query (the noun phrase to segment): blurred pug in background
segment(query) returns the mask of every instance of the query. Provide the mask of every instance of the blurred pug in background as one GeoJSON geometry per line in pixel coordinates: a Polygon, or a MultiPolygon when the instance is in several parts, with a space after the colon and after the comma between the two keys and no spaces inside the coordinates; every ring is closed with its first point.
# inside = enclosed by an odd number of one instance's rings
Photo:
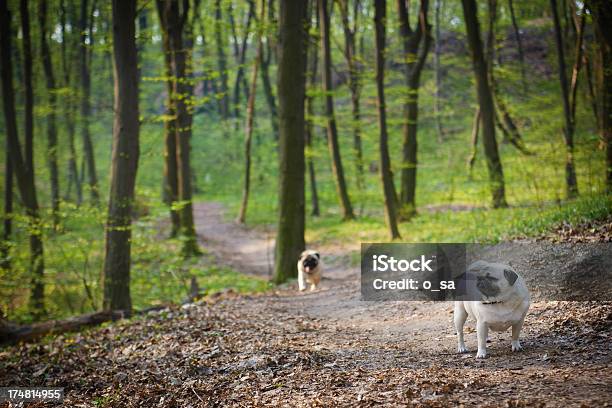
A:
{"type": "Polygon", "coordinates": [[[476,321],[478,344],[477,358],[483,358],[487,357],[486,344],[489,329],[496,331],[504,331],[512,326],[512,351],[521,351],[522,347],[519,340],[519,335],[526,315],[530,305],[530,299],[528,290],[522,277],[517,274],[511,267],[503,264],[480,261],[476,261],[469,266],[466,275],[467,282],[475,283],[475,291],[481,299],[480,301],[455,301],[454,320],[458,338],[458,353],[464,353],[468,351],[464,342],[463,327],[468,315],[473,317],[476,321]]]}
{"type": "Polygon", "coordinates": [[[298,282],[299,290],[304,291],[309,284],[311,292],[316,289],[321,279],[322,266],[319,252],[312,250],[306,250],[301,253],[297,264],[298,270],[298,282]]]}

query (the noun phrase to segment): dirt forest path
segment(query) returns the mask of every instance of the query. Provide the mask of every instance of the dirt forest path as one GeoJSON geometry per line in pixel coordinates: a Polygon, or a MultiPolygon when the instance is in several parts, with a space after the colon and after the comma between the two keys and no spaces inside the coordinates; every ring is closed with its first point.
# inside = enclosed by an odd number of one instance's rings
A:
{"type": "MultiPolygon", "coordinates": [[[[261,295],[239,296],[231,292],[205,298],[195,303],[170,307],[75,334],[60,335],[43,342],[26,343],[0,350],[0,386],[64,386],[66,398],[61,407],[214,407],[221,406],[354,407],[391,406],[446,407],[451,406],[537,407],[606,406],[612,399],[611,331],[612,307],[609,303],[534,302],[527,317],[522,338],[525,352],[511,353],[509,333],[493,333],[488,348],[490,358],[475,360],[476,337],[473,322],[467,324],[466,341],[470,354],[455,355],[455,337],[452,325],[452,304],[441,302],[360,302],[358,269],[348,267],[349,252],[359,247],[318,247],[327,266],[320,291],[301,293],[291,284],[261,295]]],[[[213,203],[198,203],[195,207],[197,227],[203,246],[215,255],[217,261],[243,272],[266,276],[268,271],[266,250],[274,246],[265,230],[242,228],[225,219],[223,206],[213,203]]]]}
{"type": "MultiPolygon", "coordinates": [[[[466,328],[467,343],[472,353],[464,355],[455,354],[456,341],[452,321],[452,304],[447,302],[360,302],[359,285],[359,270],[348,266],[349,251],[359,251],[358,243],[352,247],[319,248],[326,266],[320,291],[299,293],[293,285],[268,296],[235,299],[231,304],[237,314],[256,315],[279,330],[276,341],[298,334],[299,352],[324,353],[330,361],[323,365],[323,372],[313,371],[290,386],[276,387],[263,393],[271,398],[266,402],[302,402],[310,405],[316,401],[353,404],[362,402],[409,403],[444,406],[448,403],[485,404],[508,406],[527,404],[561,406],[584,403],[596,406],[612,398],[612,368],[610,364],[609,305],[599,307],[567,302],[536,302],[530,311],[523,334],[524,353],[510,352],[510,333],[491,333],[490,359],[475,360],[476,339],[473,321],[466,328]],[[607,328],[600,325],[602,316],[608,324],[607,328]],[[289,318],[289,324],[282,324],[284,318],[289,318]]],[[[271,232],[246,228],[225,220],[224,207],[217,203],[199,203],[194,207],[198,231],[206,248],[217,254],[217,260],[243,272],[264,275],[270,272],[274,244],[271,232]]]]}

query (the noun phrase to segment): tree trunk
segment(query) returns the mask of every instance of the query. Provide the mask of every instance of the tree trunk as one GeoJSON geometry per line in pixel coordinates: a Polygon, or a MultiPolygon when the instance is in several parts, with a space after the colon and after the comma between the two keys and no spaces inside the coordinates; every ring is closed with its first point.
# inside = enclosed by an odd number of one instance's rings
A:
{"type": "Polygon", "coordinates": [[[73,182],[75,186],[77,206],[81,204],[83,199],[82,194],[82,185],[77,166],[77,154],[75,144],[75,133],[76,135],[75,120],[76,108],[74,103],[68,100],[67,105],[66,121],[69,151],[68,164],[68,186],[66,194],[67,200],[70,196],[70,187],[73,182]]]}
{"type": "Polygon", "coordinates": [[[442,123],[441,100],[442,79],[441,76],[441,62],[440,64],[441,49],[440,14],[442,0],[435,0],[435,42],[434,59],[435,81],[434,109],[436,120],[436,128],[438,136],[438,141],[442,142],[444,138],[444,133],[442,123]]]}
{"type": "Polygon", "coordinates": [[[401,219],[409,219],[416,214],[415,194],[416,190],[417,156],[418,96],[421,72],[428,52],[431,40],[429,23],[427,19],[429,0],[421,0],[417,27],[414,31],[410,26],[408,5],[405,0],[397,0],[400,38],[403,44],[405,64],[405,83],[408,94],[403,109],[403,159],[401,175],[401,187],[399,215],[401,219]]]}
{"type": "Polygon", "coordinates": [[[297,275],[296,262],[300,253],[304,250],[305,210],[304,106],[305,90],[305,67],[307,46],[305,24],[307,2],[288,0],[280,0],[278,80],[279,114],[279,208],[275,255],[274,282],[281,283],[297,275]]]}
{"type": "MultiPolygon", "coordinates": [[[[317,42],[309,40],[309,46],[310,54],[306,61],[310,64],[308,79],[308,83],[305,103],[307,117],[305,123],[305,138],[306,148],[308,153],[306,157],[309,176],[311,193],[311,216],[320,216],[319,201],[314,161],[312,155],[314,128],[313,122],[314,112],[314,98],[311,93],[315,87],[318,68],[318,55],[317,42]]],[[[308,14],[312,14],[312,8],[314,8],[316,13],[316,29],[319,30],[319,22],[318,3],[312,0],[309,5],[310,9],[308,14]]],[[[313,16],[310,15],[309,24],[313,16]]]]}
{"type": "Polygon", "coordinates": [[[394,185],[388,146],[388,138],[386,122],[386,110],[384,90],[384,83],[386,28],[386,0],[375,0],[375,15],[374,19],[375,27],[376,55],[376,74],[377,96],[377,106],[380,136],[379,138],[380,160],[380,169],[384,195],[385,213],[385,219],[392,240],[401,238],[398,227],[397,220],[397,196],[394,185]]]}
{"type": "Polygon", "coordinates": [[[118,320],[126,316],[119,311],[100,311],[79,316],[71,317],[64,320],[55,320],[47,321],[30,325],[20,326],[9,323],[5,321],[4,323],[0,322],[0,344],[15,343],[29,341],[51,334],[56,334],[79,330],[85,327],[94,326],[110,321],[118,320]]]}
{"type": "Polygon", "coordinates": [[[475,0],[462,0],[462,3],[468,41],[471,53],[477,89],[478,98],[482,120],[484,153],[486,158],[492,194],[492,203],[494,208],[506,207],[505,190],[502,164],[499,156],[497,143],[495,135],[495,115],[492,95],[487,76],[487,65],[485,59],[481,40],[480,27],[477,14],[477,8],[475,0]]]}
{"type": "Polygon", "coordinates": [[[576,120],[576,115],[577,93],[579,76],[583,61],[583,45],[585,22],[586,21],[585,14],[585,10],[583,7],[582,13],[576,25],[577,32],[576,33],[576,43],[574,56],[575,58],[573,67],[569,93],[570,103],[570,110],[572,122],[575,128],[576,120]]]}
{"type": "Polygon", "coordinates": [[[517,43],[517,48],[520,66],[521,72],[521,76],[523,87],[523,91],[526,95],[527,91],[527,83],[525,65],[525,61],[522,41],[521,37],[520,32],[516,18],[513,2],[513,0],[508,0],[508,7],[510,12],[511,20],[515,38],[517,43]]]}
{"type": "MultiPolygon", "coordinates": [[[[247,106],[245,130],[245,139],[244,143],[245,153],[245,165],[244,184],[242,201],[237,221],[242,224],[245,223],[249,197],[250,189],[251,157],[251,146],[253,130],[253,126],[255,113],[255,103],[256,95],[258,70],[262,54],[262,47],[261,32],[262,28],[258,26],[257,33],[257,50],[251,78],[251,84],[247,106]]],[[[266,2],[263,0],[260,20],[258,21],[263,22],[265,17],[265,10],[266,2]]],[[[251,3],[253,8],[255,4],[251,3]]]]}
{"type": "Polygon", "coordinates": [[[4,203],[3,226],[3,232],[2,241],[0,244],[0,268],[8,271],[11,267],[10,254],[10,239],[12,234],[13,200],[13,168],[11,162],[11,158],[8,138],[5,139],[5,161],[4,184],[4,203]]]}
{"type": "Polygon", "coordinates": [[[363,164],[363,153],[361,136],[360,111],[360,101],[361,85],[360,81],[361,67],[359,62],[356,57],[356,37],[360,0],[354,0],[355,7],[352,20],[353,26],[351,27],[349,20],[349,4],[348,0],[340,0],[338,3],[340,7],[341,17],[345,39],[344,54],[347,62],[349,73],[349,88],[351,92],[352,114],[353,142],[353,147],[355,156],[356,176],[356,182],[358,190],[362,190],[363,186],[364,171],[363,164]]]}
{"type": "Polygon", "coordinates": [[[39,24],[41,44],[41,55],[46,82],[46,86],[48,94],[48,101],[50,110],[47,119],[47,136],[48,142],[47,151],[47,155],[50,174],[50,181],[52,205],[52,214],[53,228],[58,230],[59,224],[60,196],[59,180],[57,158],[57,149],[56,104],[56,88],[50,49],[47,38],[48,34],[47,29],[47,1],[39,1],[39,24]]]}
{"type": "MultiPolygon", "coordinates": [[[[239,88],[243,87],[247,102],[247,105],[250,98],[250,94],[249,87],[246,80],[245,73],[245,64],[248,45],[248,39],[251,22],[255,14],[255,5],[254,0],[248,0],[249,8],[242,41],[241,45],[238,49],[236,58],[238,65],[234,86],[233,100],[234,108],[234,115],[237,120],[240,116],[240,96],[241,92],[239,88]]],[[[235,43],[238,44],[236,36],[235,38],[235,43]]],[[[234,28],[231,30],[235,32],[234,28]]],[[[238,125],[238,121],[235,123],[238,125]]]]}
{"type": "Polygon", "coordinates": [[[500,94],[498,82],[494,74],[494,70],[493,66],[495,58],[495,44],[496,40],[495,31],[495,27],[497,19],[497,0],[488,0],[489,16],[489,29],[486,43],[487,47],[486,59],[490,84],[494,100],[496,111],[496,122],[504,135],[503,142],[509,142],[523,154],[528,155],[532,154],[526,147],[521,135],[510,114],[500,94]]]}
{"type": "Polygon", "coordinates": [[[221,0],[215,0],[215,19],[214,26],[217,50],[218,70],[219,68],[220,80],[221,106],[221,115],[223,120],[227,120],[229,116],[228,78],[227,67],[227,61],[224,46],[222,23],[222,19],[221,0]]]}
{"type": "Polygon", "coordinates": [[[477,106],[474,116],[472,129],[471,140],[471,152],[467,162],[468,164],[468,177],[471,181],[472,177],[473,169],[475,162],[477,154],[477,150],[478,138],[480,126],[481,119],[480,108],[477,106]]]}
{"type": "MultiPolygon", "coordinates": [[[[36,198],[35,183],[35,171],[33,157],[33,112],[34,104],[32,74],[33,61],[32,57],[28,0],[20,0],[20,13],[22,25],[22,40],[23,48],[25,104],[24,109],[25,149],[25,164],[28,170],[26,174],[29,178],[28,182],[35,198],[36,198]]],[[[43,257],[43,248],[41,226],[38,203],[36,199],[31,204],[26,204],[31,229],[30,236],[30,249],[31,253],[30,264],[32,287],[30,302],[30,307],[35,317],[40,318],[44,313],[44,287],[43,276],[44,272],[43,257]]]]}
{"type": "MultiPolygon", "coordinates": [[[[261,62],[261,74],[262,84],[267,103],[270,113],[270,117],[274,140],[278,142],[279,140],[279,116],[275,96],[273,90],[272,83],[270,79],[269,69],[271,62],[274,47],[270,44],[274,42],[274,36],[267,32],[266,37],[266,42],[261,62]]],[[[273,14],[274,10],[272,6],[275,0],[268,0],[270,1],[268,9],[268,19],[267,24],[270,25],[273,23],[274,15],[273,14]]]]}
{"type": "Polygon", "coordinates": [[[131,247],[131,221],[135,182],[139,156],[139,115],[138,100],[139,96],[137,50],[135,35],[136,0],[112,0],[113,30],[114,82],[114,110],[113,141],[108,216],[106,228],[106,249],[104,265],[104,310],[123,310],[129,316],[131,312],[130,283],[131,247]]]}
{"type": "Polygon", "coordinates": [[[333,90],[331,74],[330,24],[328,2],[327,0],[319,0],[320,29],[322,57],[322,78],[325,95],[325,111],[326,115],[328,143],[337,192],[344,220],[354,219],[354,215],[347,189],[341,157],[334,111],[333,98],[332,94],[333,90]]]}
{"type": "Polygon", "coordinates": [[[574,134],[574,126],[572,122],[568,91],[568,82],[566,73],[566,69],[564,53],[564,48],[561,35],[562,35],[559,19],[556,0],[550,0],[552,10],[552,14],[555,32],[555,39],[557,47],[558,57],[558,67],[565,121],[564,130],[566,153],[565,176],[566,174],[566,195],[568,199],[574,198],[578,195],[578,191],[573,154],[574,148],[573,136],[574,134]]]}
{"type": "Polygon", "coordinates": [[[165,3],[162,1],[156,1],[160,23],[162,30],[162,45],[164,54],[164,58],[166,82],[166,118],[164,124],[164,157],[163,180],[163,198],[165,203],[169,206],[170,210],[171,229],[170,236],[176,237],[180,229],[180,217],[177,209],[178,193],[178,175],[176,147],[176,111],[174,89],[173,50],[171,49],[170,40],[168,32],[168,23],[164,15],[165,11],[165,3]]]}
{"type": "Polygon", "coordinates": [[[173,59],[173,94],[175,98],[174,105],[176,109],[176,157],[177,163],[178,197],[180,204],[179,214],[181,235],[183,236],[183,243],[182,254],[186,257],[194,256],[200,253],[198,246],[193,215],[192,192],[192,174],[190,162],[190,143],[192,131],[192,112],[189,104],[193,96],[193,88],[191,79],[187,68],[188,60],[191,56],[191,47],[185,44],[190,41],[184,41],[183,32],[188,19],[189,0],[179,2],[167,0],[165,7],[167,15],[166,19],[173,59]]]}
{"type": "Polygon", "coordinates": [[[592,0],[587,3],[592,15],[594,29],[598,47],[599,58],[598,59],[599,66],[597,68],[600,91],[601,102],[600,129],[602,140],[606,148],[605,175],[606,191],[612,194],[612,70],[609,68],[612,67],[612,10],[609,5],[605,0],[592,0]]]}
{"type": "Polygon", "coordinates": [[[25,164],[29,170],[28,174],[31,179],[30,183],[34,185],[33,139],[33,114],[34,102],[32,78],[32,71],[33,63],[31,45],[30,25],[29,16],[28,0],[20,0],[20,14],[22,30],[23,66],[24,105],[24,132],[25,140],[24,144],[25,160],[25,164]]]}
{"type": "Polygon", "coordinates": [[[585,70],[585,74],[587,81],[589,98],[591,103],[591,109],[593,113],[595,121],[599,129],[601,130],[601,123],[598,105],[598,99],[596,95],[595,88],[593,81],[593,71],[591,67],[591,61],[589,57],[587,52],[584,52],[583,55],[585,70]]]}
{"type": "MultiPolygon", "coordinates": [[[[6,0],[0,0],[0,60],[3,107],[5,118],[5,126],[8,143],[8,149],[11,158],[10,163],[15,174],[22,202],[26,210],[29,222],[30,262],[29,266],[31,279],[30,307],[35,318],[41,317],[44,313],[44,284],[43,280],[44,270],[43,244],[41,234],[41,225],[34,181],[34,170],[33,163],[27,155],[31,153],[26,149],[23,157],[18,134],[17,121],[15,109],[15,100],[12,76],[11,25],[11,20],[6,0]]],[[[24,65],[29,64],[31,69],[31,56],[29,36],[29,20],[27,2],[22,0],[21,5],[22,31],[24,46],[24,65]]],[[[32,130],[32,117],[27,114],[32,112],[32,101],[30,97],[26,97],[26,142],[31,144],[32,130]]],[[[31,92],[31,76],[24,75],[26,94],[28,87],[31,92]]]]}
{"type": "Polygon", "coordinates": [[[230,28],[233,42],[234,57],[237,63],[239,61],[240,53],[240,46],[238,40],[236,26],[233,11],[233,2],[229,1],[227,10],[228,14],[228,19],[230,24],[230,28]]]}
{"type": "MultiPolygon", "coordinates": [[[[70,197],[71,187],[73,183],[75,184],[76,198],[77,205],[82,204],[82,187],[77,166],[77,157],[75,145],[75,136],[76,132],[75,127],[76,105],[73,97],[69,97],[65,104],[65,114],[64,118],[67,130],[69,154],[68,161],[68,180],[65,198],[67,201],[70,197]]],[[[71,47],[68,47],[67,43],[69,39],[66,28],[68,12],[65,5],[64,0],[60,0],[60,13],[61,47],[61,56],[63,76],[63,85],[67,88],[71,88],[71,80],[72,66],[70,63],[73,59],[71,54],[70,59],[67,55],[68,48],[72,49],[75,43],[71,41],[71,47]]],[[[74,20],[69,23],[74,24],[74,20]]]]}
{"type": "Polygon", "coordinates": [[[87,32],[93,32],[88,30],[89,24],[93,25],[93,21],[88,23],[88,0],[83,0],[81,4],[80,29],[81,36],[80,53],[80,63],[81,95],[81,119],[84,156],[87,168],[88,181],[90,189],[91,200],[93,204],[98,204],[100,198],[99,195],[94,149],[90,134],[89,125],[91,110],[90,100],[91,94],[91,83],[89,62],[93,47],[93,38],[89,37],[90,44],[87,44],[87,32]]]}

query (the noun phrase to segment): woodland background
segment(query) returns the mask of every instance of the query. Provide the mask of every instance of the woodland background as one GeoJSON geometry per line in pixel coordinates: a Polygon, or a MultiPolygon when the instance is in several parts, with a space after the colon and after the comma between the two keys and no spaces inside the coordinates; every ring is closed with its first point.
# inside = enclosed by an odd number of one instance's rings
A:
{"type": "MultiPolygon", "coordinates": [[[[490,176],[482,149],[483,133],[474,145],[478,100],[462,2],[444,0],[402,2],[410,26],[404,38],[396,2],[387,2],[383,62],[388,151],[397,194],[397,231],[385,221],[385,200],[381,180],[380,139],[376,63],[375,8],[385,1],[318,1],[305,6],[307,38],[305,140],[305,241],[311,246],[358,241],[382,241],[399,234],[404,242],[494,242],[504,239],[542,234],[552,228],[610,218],[612,199],[606,192],[606,159],[610,130],[602,116],[607,115],[600,46],[611,47],[596,30],[589,4],[571,0],[518,2],[489,0],[475,3],[498,117],[497,139],[504,177],[506,204],[492,199],[490,176]],[[404,127],[408,122],[407,106],[418,93],[418,158],[414,198],[404,196],[403,170],[416,167],[404,155],[404,127]],[[331,96],[345,187],[338,188],[337,165],[330,157],[328,100],[331,96]],[[567,186],[567,126],[573,128],[573,160],[577,188],[567,186]],[[415,93],[407,84],[412,69],[423,63],[415,93]],[[322,6],[329,17],[328,37],[321,26],[322,6]],[[414,51],[406,51],[406,41],[420,33],[414,51]],[[320,51],[328,41],[329,65],[320,51]],[[359,100],[359,116],[355,117],[354,100],[359,100]],[[558,31],[554,26],[553,4],[558,18],[558,31]],[[564,110],[563,86],[569,103],[564,110]],[[560,66],[559,50],[565,54],[560,66]]],[[[132,309],[180,302],[200,287],[209,295],[229,288],[250,293],[271,289],[269,280],[216,265],[204,242],[197,240],[193,223],[170,222],[169,211],[183,221],[193,202],[220,201],[233,219],[272,234],[279,218],[279,153],[285,148],[279,139],[305,135],[283,135],[278,123],[279,5],[276,1],[187,0],[179,2],[139,1],[134,5],[136,58],[139,78],[138,107],[140,153],[131,214],[131,266],[128,278],[132,309]],[[168,186],[168,134],[189,132],[190,156],[183,179],[194,195],[182,200],[168,186]],[[248,206],[243,210],[246,156],[250,162],[248,206]],[[170,49],[175,35],[181,36],[178,48],[170,49]],[[176,56],[184,58],[182,71],[178,70],[176,56]]],[[[105,242],[112,164],[114,73],[112,3],[98,0],[3,1],[5,38],[12,43],[10,58],[18,132],[24,145],[31,136],[34,187],[39,208],[35,222],[11,175],[15,151],[7,146],[1,160],[5,219],[0,287],[0,309],[5,319],[20,323],[76,315],[108,308],[103,289],[105,242]],[[32,255],[32,236],[44,246],[44,254],[32,255]],[[24,15],[29,17],[28,35],[24,29],[24,15]]],[[[8,141],[6,115],[0,119],[1,143],[8,141]]],[[[286,270],[269,278],[279,283],[295,272],[286,270]]],[[[591,2],[609,16],[610,4],[591,2]]],[[[297,255],[288,250],[293,266],[297,255]]]]}

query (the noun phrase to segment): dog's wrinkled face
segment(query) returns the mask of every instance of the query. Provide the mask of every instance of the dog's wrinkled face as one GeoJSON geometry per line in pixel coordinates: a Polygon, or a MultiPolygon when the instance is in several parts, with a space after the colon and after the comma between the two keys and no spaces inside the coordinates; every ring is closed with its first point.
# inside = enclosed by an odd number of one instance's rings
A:
{"type": "Polygon", "coordinates": [[[506,268],[500,268],[495,265],[476,262],[470,266],[469,270],[476,278],[476,288],[487,298],[495,298],[508,292],[519,276],[512,269],[506,268]]]}
{"type": "Polygon", "coordinates": [[[476,286],[481,293],[487,297],[495,297],[500,293],[500,289],[497,282],[500,280],[489,273],[487,273],[483,275],[477,275],[477,282],[476,286]]]}
{"type": "Polygon", "coordinates": [[[307,273],[312,273],[317,267],[320,261],[320,254],[316,252],[312,251],[306,251],[300,255],[300,262],[302,263],[304,272],[307,273]]]}

